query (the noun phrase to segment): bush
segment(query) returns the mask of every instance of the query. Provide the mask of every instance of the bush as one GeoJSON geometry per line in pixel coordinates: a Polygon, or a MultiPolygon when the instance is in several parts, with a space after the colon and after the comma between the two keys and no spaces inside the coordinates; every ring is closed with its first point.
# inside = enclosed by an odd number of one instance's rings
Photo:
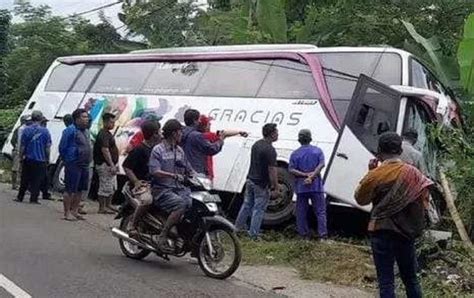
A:
{"type": "Polygon", "coordinates": [[[2,144],[2,147],[7,138],[15,124],[21,112],[21,110],[17,108],[13,108],[15,109],[0,109],[0,144],[2,144]]]}

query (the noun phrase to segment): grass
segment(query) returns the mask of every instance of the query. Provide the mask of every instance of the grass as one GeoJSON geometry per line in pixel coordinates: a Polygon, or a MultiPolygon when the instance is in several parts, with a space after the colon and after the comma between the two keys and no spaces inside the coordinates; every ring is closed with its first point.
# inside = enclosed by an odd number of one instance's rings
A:
{"type": "Polygon", "coordinates": [[[244,263],[256,265],[284,265],[293,267],[297,269],[303,279],[314,280],[331,283],[361,287],[373,287],[372,281],[375,280],[375,272],[369,251],[367,247],[335,242],[331,243],[311,241],[312,242],[294,239],[284,239],[280,238],[256,242],[251,241],[243,238],[242,243],[244,263]]]}
{"type": "Polygon", "coordinates": [[[0,172],[1,170],[0,181],[2,183],[11,183],[11,172],[12,164],[11,160],[8,159],[4,157],[0,157],[0,172]]]}
{"type": "MultiPolygon", "coordinates": [[[[266,234],[263,241],[254,242],[246,238],[242,238],[243,259],[244,263],[250,265],[275,265],[292,267],[298,270],[301,278],[323,282],[376,290],[376,274],[372,259],[370,248],[365,245],[366,241],[340,238],[332,242],[303,241],[293,237],[289,237],[276,232],[266,234]]],[[[442,260],[438,259],[430,261],[426,269],[422,270],[421,281],[425,297],[474,297],[474,256],[470,251],[454,244],[454,247],[445,253],[456,264],[449,264],[442,260]],[[456,275],[460,278],[449,281],[449,275],[456,275]]],[[[397,278],[397,291],[402,298],[404,290],[401,281],[397,278]]]]}

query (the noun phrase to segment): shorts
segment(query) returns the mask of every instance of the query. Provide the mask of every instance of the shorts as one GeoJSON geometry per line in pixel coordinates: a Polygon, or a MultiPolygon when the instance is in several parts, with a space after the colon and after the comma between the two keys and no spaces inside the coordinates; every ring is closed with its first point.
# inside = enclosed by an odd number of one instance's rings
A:
{"type": "Polygon", "coordinates": [[[80,167],[74,164],[65,164],[65,192],[69,194],[79,193],[80,192],[87,191],[89,183],[89,171],[88,167],[80,167]]]}
{"type": "Polygon", "coordinates": [[[96,169],[99,180],[99,184],[98,195],[102,197],[111,197],[115,192],[117,188],[117,184],[116,175],[111,171],[111,167],[110,167],[105,163],[96,166],[96,169]]]}
{"type": "Polygon", "coordinates": [[[185,210],[191,207],[192,201],[189,191],[185,190],[167,190],[163,192],[156,196],[154,194],[154,200],[153,204],[160,210],[169,213],[179,210],[185,210]]]}

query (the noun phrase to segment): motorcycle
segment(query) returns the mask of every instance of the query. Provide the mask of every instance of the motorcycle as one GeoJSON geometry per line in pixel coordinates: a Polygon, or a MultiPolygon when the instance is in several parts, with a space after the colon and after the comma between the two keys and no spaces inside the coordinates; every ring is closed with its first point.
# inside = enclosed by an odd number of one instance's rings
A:
{"type": "Polygon", "coordinates": [[[126,202],[115,219],[121,219],[120,228],[112,228],[112,235],[118,239],[121,250],[126,257],[139,260],[145,258],[152,252],[165,260],[169,260],[169,256],[182,257],[188,253],[197,258],[200,268],[207,276],[218,279],[226,279],[236,271],[241,261],[241,247],[233,224],[218,214],[220,199],[218,195],[210,193],[210,184],[208,179],[200,177],[186,179],[191,189],[192,205],[186,212],[181,222],[169,231],[168,244],[175,249],[172,254],[161,252],[158,243],[158,239],[168,215],[153,207],[143,216],[139,220],[137,227],[138,235],[132,238],[127,233],[132,228],[131,218],[137,203],[128,183],[123,187],[126,202]]]}

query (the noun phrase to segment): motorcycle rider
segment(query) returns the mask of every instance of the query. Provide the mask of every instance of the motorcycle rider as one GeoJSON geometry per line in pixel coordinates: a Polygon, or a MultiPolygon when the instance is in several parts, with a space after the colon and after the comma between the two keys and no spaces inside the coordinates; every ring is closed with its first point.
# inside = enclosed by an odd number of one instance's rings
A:
{"type": "Polygon", "coordinates": [[[153,205],[169,214],[159,238],[158,243],[159,248],[165,253],[172,253],[173,249],[168,242],[168,235],[172,227],[179,223],[187,208],[191,206],[192,199],[190,196],[191,190],[183,184],[185,177],[195,173],[188,161],[182,148],[178,145],[181,141],[183,133],[183,128],[180,122],[174,118],[165,123],[162,130],[163,138],[162,142],[154,147],[151,154],[149,162],[149,171],[152,176],[152,192],[154,200],[153,205]]]}
{"type": "MultiPolygon", "coordinates": [[[[148,164],[153,147],[158,144],[161,138],[160,129],[160,124],[158,121],[150,120],[146,120],[141,126],[141,131],[144,139],[139,145],[132,149],[123,163],[123,168],[130,182],[133,186],[133,192],[136,193],[142,192],[143,189],[148,189],[148,183],[150,179],[149,174],[148,167],[143,165],[148,164]]],[[[141,202],[136,207],[132,217],[132,229],[128,232],[132,237],[137,235],[137,227],[138,219],[147,211],[149,206],[145,202],[141,202]]]]}

